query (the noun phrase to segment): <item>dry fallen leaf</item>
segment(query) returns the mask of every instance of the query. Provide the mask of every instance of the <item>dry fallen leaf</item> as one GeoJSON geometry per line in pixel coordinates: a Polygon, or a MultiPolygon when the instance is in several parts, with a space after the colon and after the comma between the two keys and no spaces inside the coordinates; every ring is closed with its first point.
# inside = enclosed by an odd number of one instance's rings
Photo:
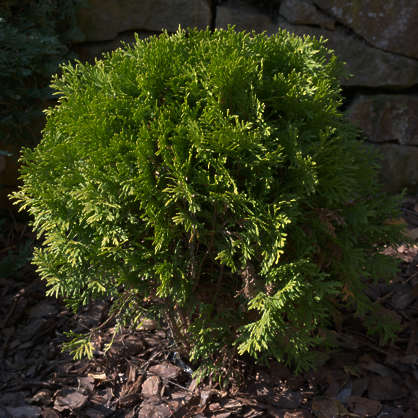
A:
{"type": "Polygon", "coordinates": [[[161,387],[161,381],[159,377],[157,376],[151,376],[146,379],[142,385],[142,390],[141,392],[143,397],[147,398],[156,396],[159,394],[161,387]]]}
{"type": "Polygon", "coordinates": [[[149,372],[158,376],[162,378],[169,379],[175,379],[180,375],[182,371],[181,368],[172,364],[167,362],[163,362],[163,363],[150,367],[149,372]]]}
{"type": "Polygon", "coordinates": [[[79,392],[75,390],[69,389],[58,390],[55,400],[54,405],[54,409],[62,413],[65,410],[71,410],[71,411],[75,410],[80,409],[87,403],[88,397],[79,392]]]}

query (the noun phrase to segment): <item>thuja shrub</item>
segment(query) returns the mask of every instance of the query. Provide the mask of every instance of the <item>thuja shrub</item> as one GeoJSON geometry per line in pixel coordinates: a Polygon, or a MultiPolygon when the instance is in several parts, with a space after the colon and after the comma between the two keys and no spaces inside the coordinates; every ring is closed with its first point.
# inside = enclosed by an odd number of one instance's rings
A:
{"type": "MultiPolygon", "coordinates": [[[[165,33],[119,49],[92,64],[65,65],[51,84],[59,96],[59,105],[47,110],[47,122],[40,145],[22,152],[21,188],[12,197],[33,216],[33,227],[41,241],[33,260],[49,288],[48,294],[63,298],[75,310],[97,298],[105,298],[113,304],[110,313],[120,324],[137,324],[141,317],[157,315],[167,321],[178,347],[205,375],[245,352],[257,359],[275,358],[302,370],[314,364],[316,352],[329,344],[328,331],[341,312],[352,310],[371,332],[379,332],[386,339],[394,336],[394,324],[385,320],[363,290],[367,282],[393,273],[395,264],[380,251],[401,239],[398,226],[383,221],[398,216],[398,200],[382,193],[377,178],[377,161],[339,111],[342,100],[338,81],[344,69],[322,39],[296,37],[281,30],[273,36],[229,30],[179,31],[171,36],[165,33]]],[[[91,353],[91,345],[76,336],[69,345],[76,354],[91,353]]]]}

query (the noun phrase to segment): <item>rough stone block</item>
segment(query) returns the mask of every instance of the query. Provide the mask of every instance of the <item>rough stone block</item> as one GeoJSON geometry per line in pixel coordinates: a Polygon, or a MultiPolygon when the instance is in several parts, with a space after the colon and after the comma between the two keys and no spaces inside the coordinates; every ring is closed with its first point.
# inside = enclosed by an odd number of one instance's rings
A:
{"type": "Polygon", "coordinates": [[[343,24],[350,28],[356,33],[364,38],[367,42],[376,47],[384,50],[411,57],[418,58],[418,9],[416,0],[398,0],[370,1],[348,0],[313,0],[317,5],[325,11],[333,16],[343,24]]]}
{"type": "Polygon", "coordinates": [[[418,97],[410,95],[381,94],[367,96],[361,95],[356,98],[348,109],[347,114],[354,124],[363,130],[367,135],[371,142],[396,142],[402,145],[418,145],[418,97]]]}
{"type": "Polygon", "coordinates": [[[382,181],[386,190],[391,193],[396,193],[401,191],[406,187],[410,193],[418,193],[418,147],[410,146],[405,146],[393,144],[384,144],[382,145],[370,145],[376,148],[381,154],[383,158],[381,173],[382,181]]]}
{"type": "MultiPolygon", "coordinates": [[[[77,54],[81,61],[86,61],[94,63],[95,58],[100,58],[103,53],[110,52],[120,47],[123,47],[123,43],[131,44],[131,43],[135,42],[135,31],[129,31],[117,35],[115,39],[109,41],[93,42],[88,42],[81,44],[76,45],[72,48],[77,54]]],[[[139,32],[138,35],[140,39],[145,39],[151,35],[158,34],[158,32],[153,33],[151,32],[139,32]]]]}
{"type": "Polygon", "coordinates": [[[322,36],[328,39],[328,47],[334,50],[337,56],[343,61],[347,63],[347,71],[353,75],[352,78],[341,80],[342,84],[346,86],[371,87],[376,88],[380,87],[403,88],[407,88],[418,84],[418,61],[413,59],[392,54],[372,47],[357,37],[339,28],[333,31],[313,27],[304,25],[292,25],[283,19],[279,19],[279,26],[289,31],[299,35],[307,34],[318,37],[322,36]]]}
{"type": "Polygon", "coordinates": [[[266,31],[269,34],[274,34],[277,30],[277,26],[273,21],[272,17],[260,11],[255,7],[252,6],[247,3],[240,0],[229,0],[229,1],[217,7],[216,16],[216,28],[226,29],[228,25],[236,25],[236,30],[241,31],[243,30],[250,31],[254,30],[259,33],[266,31]]]}
{"type": "Polygon", "coordinates": [[[179,26],[184,27],[196,27],[204,30],[211,22],[211,13],[208,1],[204,0],[140,0],[88,0],[87,6],[79,9],[77,18],[79,27],[85,36],[85,42],[112,40],[120,33],[131,30],[158,31],[165,29],[169,32],[176,32],[179,26]]]}
{"type": "Polygon", "coordinates": [[[313,4],[303,0],[284,0],[281,4],[279,13],[283,17],[290,23],[295,24],[312,25],[317,26],[331,30],[335,30],[335,19],[334,19],[319,11],[313,4]]]}

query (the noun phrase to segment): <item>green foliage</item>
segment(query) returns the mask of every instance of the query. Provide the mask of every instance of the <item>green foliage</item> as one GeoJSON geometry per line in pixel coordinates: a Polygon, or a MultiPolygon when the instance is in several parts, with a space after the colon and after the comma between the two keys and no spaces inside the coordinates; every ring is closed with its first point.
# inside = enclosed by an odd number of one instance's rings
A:
{"type": "Polygon", "coordinates": [[[39,130],[31,128],[31,124],[38,122],[42,115],[42,108],[48,99],[52,98],[49,86],[51,75],[57,72],[59,63],[74,57],[69,51],[68,46],[82,35],[76,29],[75,14],[75,8],[80,0],[3,0],[0,6],[0,83],[2,87],[0,99],[2,103],[0,114],[0,132],[3,141],[14,142],[18,139],[26,143],[35,141],[39,139],[39,130]]]}
{"type": "Polygon", "coordinates": [[[65,332],[66,337],[71,339],[67,342],[63,343],[62,348],[63,351],[68,351],[72,355],[75,360],[78,360],[84,357],[91,359],[93,358],[93,346],[91,342],[91,338],[84,336],[86,335],[75,333],[71,331],[69,332],[65,332]]]}
{"type": "Polygon", "coordinates": [[[179,347],[201,366],[203,373],[221,372],[227,361],[246,353],[260,360],[272,357],[304,370],[314,364],[316,351],[328,345],[325,330],[340,309],[352,309],[378,332],[388,331],[387,322],[371,320],[377,309],[364,293],[365,281],[372,278],[377,266],[384,258],[388,276],[395,272],[394,262],[379,253],[383,246],[400,240],[399,226],[382,223],[385,219],[399,216],[398,200],[381,193],[377,178],[376,156],[357,139],[357,133],[342,116],[339,78],[344,70],[322,39],[299,38],[280,30],[274,37],[252,33],[236,33],[231,27],[227,30],[178,32],[174,35],[162,34],[117,50],[92,64],[63,65],[61,77],[55,76],[52,85],[59,96],[59,105],[47,110],[47,123],[41,143],[34,149],[23,150],[22,186],[13,198],[34,217],[33,226],[44,244],[35,250],[34,261],[51,294],[63,297],[74,310],[93,299],[105,297],[115,302],[115,318],[134,321],[141,309],[166,318],[179,347]]]}

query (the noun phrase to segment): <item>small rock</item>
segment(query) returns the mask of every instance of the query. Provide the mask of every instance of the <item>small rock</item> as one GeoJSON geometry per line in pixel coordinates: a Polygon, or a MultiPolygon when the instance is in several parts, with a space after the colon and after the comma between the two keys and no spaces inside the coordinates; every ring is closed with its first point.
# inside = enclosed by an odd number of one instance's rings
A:
{"type": "Polygon", "coordinates": [[[157,396],[159,393],[161,385],[161,381],[159,377],[157,376],[151,376],[146,379],[142,385],[142,395],[146,398],[157,396]]]}
{"type": "Polygon", "coordinates": [[[367,398],[356,396],[351,396],[348,401],[348,406],[353,413],[357,414],[362,417],[376,416],[381,410],[382,406],[379,401],[373,400],[367,398]]]}

